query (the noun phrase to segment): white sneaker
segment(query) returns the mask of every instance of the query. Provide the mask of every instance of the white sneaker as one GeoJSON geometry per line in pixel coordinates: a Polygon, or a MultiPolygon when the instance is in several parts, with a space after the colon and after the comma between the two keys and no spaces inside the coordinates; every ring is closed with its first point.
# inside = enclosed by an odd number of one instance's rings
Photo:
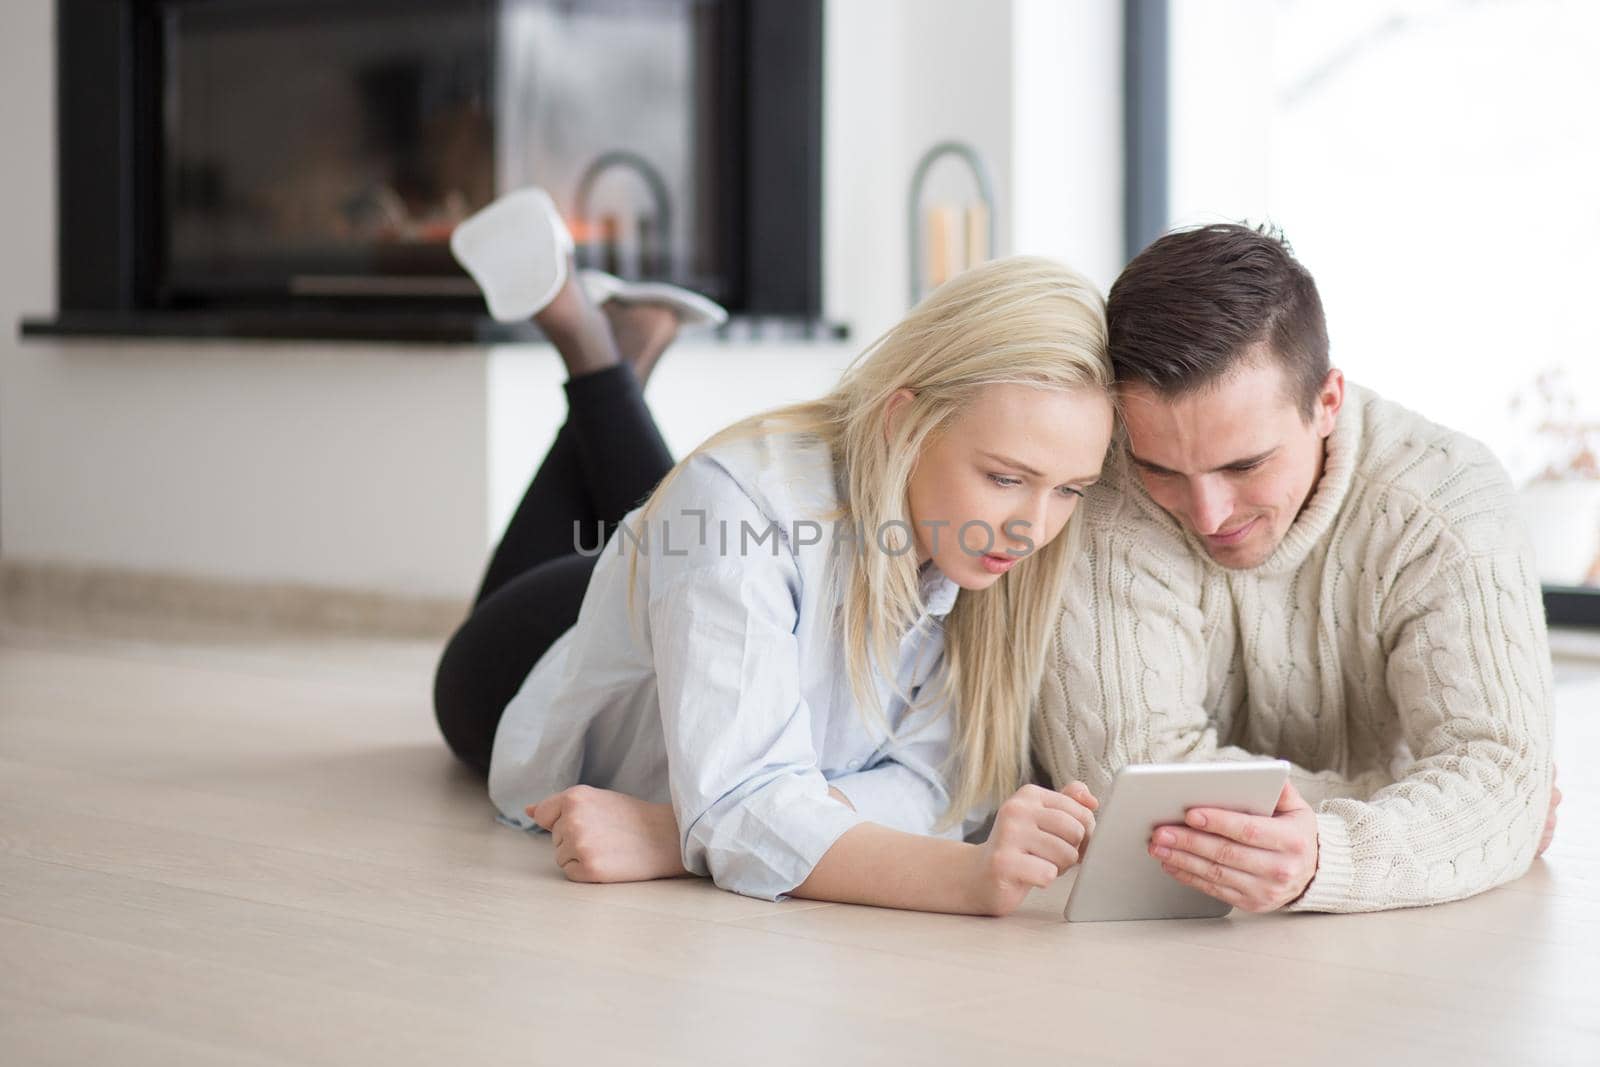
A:
{"type": "Polygon", "coordinates": [[[722,306],[702,295],[680,287],[661,282],[628,282],[603,271],[586,269],[578,271],[578,280],[591,302],[598,306],[612,299],[627,303],[658,303],[672,308],[677,314],[681,326],[721,325],[727,321],[728,313],[722,306]]]}
{"type": "Polygon", "coordinates": [[[450,251],[481,288],[492,317],[501,322],[523,322],[550,304],[567,279],[567,262],[574,249],[573,240],[549,195],[539,187],[527,187],[502,196],[458,224],[450,236],[450,251]]]}

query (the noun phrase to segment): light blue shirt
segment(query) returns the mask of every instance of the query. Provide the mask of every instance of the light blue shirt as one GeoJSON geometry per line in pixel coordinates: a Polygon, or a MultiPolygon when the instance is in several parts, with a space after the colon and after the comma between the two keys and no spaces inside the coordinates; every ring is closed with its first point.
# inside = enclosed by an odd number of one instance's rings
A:
{"type": "MultiPolygon", "coordinates": [[[[931,834],[951,799],[945,775],[953,718],[939,699],[916,700],[926,684],[934,695],[943,661],[943,621],[960,589],[929,562],[919,573],[924,612],[899,644],[894,684],[880,675],[878,689],[888,726],[857,709],[847,678],[839,583],[855,549],[850,528],[836,528],[828,516],[839,500],[831,456],[816,440],[787,433],[737,442],[691,458],[663,494],[647,525],[636,508],[601,552],[576,624],[537,663],[502,716],[489,771],[489,794],[507,824],[537,830],[523,808],[576,783],[590,784],[673,805],[680,830],[684,865],[726,889],[774,901],[801,883],[838,837],[864,820],[919,834],[931,834]],[[629,562],[637,554],[638,577],[631,611],[628,598],[629,562]],[[830,785],[849,798],[854,810],[829,797],[830,785]]],[[[941,836],[960,838],[964,824],[959,820],[941,836]]]]}

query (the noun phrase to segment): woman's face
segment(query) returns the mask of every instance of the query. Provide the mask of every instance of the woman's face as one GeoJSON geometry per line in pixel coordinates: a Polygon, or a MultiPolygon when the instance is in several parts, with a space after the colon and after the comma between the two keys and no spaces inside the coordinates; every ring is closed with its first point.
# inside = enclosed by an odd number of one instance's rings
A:
{"type": "MultiPolygon", "coordinates": [[[[922,450],[907,490],[919,561],[933,560],[943,574],[965,590],[987,588],[1019,560],[1057,537],[1086,489],[1098,479],[1112,432],[1113,414],[1109,396],[1097,388],[1062,391],[1019,385],[984,386],[973,402],[941,432],[930,438],[922,450]]],[[[903,389],[890,400],[890,419],[914,394],[903,389]]]]}

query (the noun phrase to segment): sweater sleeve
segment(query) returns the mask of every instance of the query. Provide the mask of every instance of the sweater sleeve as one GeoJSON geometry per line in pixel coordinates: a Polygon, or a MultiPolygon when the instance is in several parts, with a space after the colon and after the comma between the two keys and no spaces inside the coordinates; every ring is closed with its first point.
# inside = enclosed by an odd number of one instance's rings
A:
{"type": "MultiPolygon", "coordinates": [[[[1201,566],[1160,527],[1125,514],[1090,526],[1086,547],[1073,566],[1066,603],[1047,664],[1035,726],[1037,759],[1057,788],[1077,778],[1103,799],[1116,771],[1127,764],[1260,759],[1263,755],[1220,743],[1218,726],[1208,707],[1205,620],[1201,609],[1201,566]]],[[[1351,779],[1335,771],[1312,771],[1292,764],[1291,780],[1312,807],[1329,798],[1368,796],[1390,780],[1376,770],[1351,779]]]]}
{"type": "Polygon", "coordinates": [[[1418,565],[1428,572],[1384,626],[1389,655],[1385,682],[1414,760],[1396,781],[1366,800],[1333,799],[1319,807],[1319,871],[1294,910],[1348,912],[1437,903],[1463,898],[1521,876],[1532,862],[1546,815],[1551,779],[1551,710],[1553,694],[1539,586],[1525,552],[1511,549],[1442,562],[1425,556],[1418,565]]]}

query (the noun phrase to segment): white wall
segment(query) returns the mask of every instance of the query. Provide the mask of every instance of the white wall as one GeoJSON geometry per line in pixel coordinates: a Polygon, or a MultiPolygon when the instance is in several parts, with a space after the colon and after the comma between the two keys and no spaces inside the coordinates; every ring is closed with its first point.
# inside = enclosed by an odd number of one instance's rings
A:
{"type": "Polygon", "coordinates": [[[454,595],[467,586],[487,535],[482,419],[486,357],[481,352],[255,342],[213,343],[77,341],[20,344],[6,353],[0,416],[4,423],[0,544],[7,557],[244,580],[279,581],[417,595],[454,595]]]}
{"type": "MultiPolygon", "coordinates": [[[[997,189],[999,254],[1028,253],[1060,257],[1106,289],[1122,266],[1122,127],[1121,2],[1114,0],[831,0],[826,9],[825,299],[833,317],[854,323],[864,343],[894,323],[908,302],[907,199],[912,169],[925,151],[940,140],[968,141],[985,157],[997,189]]],[[[924,200],[965,200],[973,188],[961,166],[946,160],[932,171],[924,200]]]]}
{"type": "Polygon", "coordinates": [[[1174,163],[1169,179],[1169,208],[1174,227],[1264,218],[1269,214],[1270,145],[1275,93],[1271,10],[1263,0],[1222,0],[1209,4],[1179,3],[1170,6],[1170,154],[1174,163]]]}
{"type": "MultiPolygon", "coordinates": [[[[14,0],[0,8],[1,201],[12,206],[0,267],[0,552],[5,558],[419,595],[465,596],[475,584],[486,552],[562,418],[559,359],[545,346],[456,347],[240,342],[19,341],[17,319],[54,309],[54,56],[52,0],[14,0]]],[[[1113,0],[829,0],[825,17],[824,298],[828,317],[855,328],[848,343],[683,341],[666,356],[647,392],[669,445],[679,453],[739,415],[822,392],[857,351],[902,314],[907,302],[905,199],[913,163],[929,144],[951,137],[972,141],[988,158],[1001,194],[1000,251],[1037,251],[1067,259],[1105,286],[1120,263],[1120,5],[1113,0]]],[[[938,176],[962,193],[958,171],[938,176]]]]}
{"type": "Polygon", "coordinates": [[[1123,265],[1122,3],[1089,0],[1014,0],[1012,22],[1011,186],[1012,252],[1053,256],[1076,267],[1106,291],[1123,265]]]}
{"type": "Polygon", "coordinates": [[[19,434],[16,420],[29,408],[49,404],[28,388],[26,369],[17,365],[26,357],[16,340],[16,323],[21,313],[55,307],[54,221],[55,217],[53,4],[46,0],[19,0],[0,9],[0,143],[7,147],[0,164],[0,202],[10,206],[6,240],[0,244],[0,553],[8,553],[19,523],[19,504],[6,493],[9,484],[46,465],[42,443],[19,434]]]}

